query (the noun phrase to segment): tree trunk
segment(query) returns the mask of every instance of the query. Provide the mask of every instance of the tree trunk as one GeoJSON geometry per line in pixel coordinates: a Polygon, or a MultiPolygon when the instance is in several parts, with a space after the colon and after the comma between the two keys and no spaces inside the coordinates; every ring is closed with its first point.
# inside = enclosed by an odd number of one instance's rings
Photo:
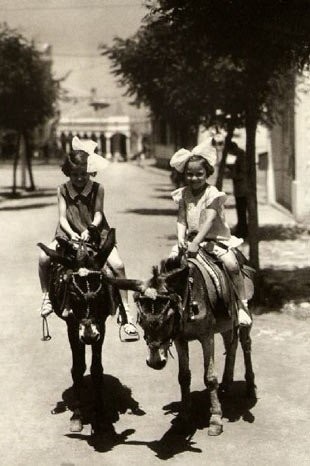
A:
{"type": "Polygon", "coordinates": [[[255,108],[252,103],[248,108],[246,115],[246,154],[248,189],[247,199],[248,209],[248,218],[249,250],[249,258],[252,266],[258,271],[259,269],[259,258],[258,221],[257,198],[256,171],[256,145],[255,141],[256,137],[257,121],[256,113],[251,109],[255,108]]]}
{"type": "Polygon", "coordinates": [[[17,190],[17,169],[19,160],[20,150],[21,136],[19,132],[18,136],[14,158],[13,165],[13,177],[12,194],[15,195],[17,190]]]}
{"type": "Polygon", "coordinates": [[[227,128],[227,134],[225,139],[225,143],[223,149],[222,157],[220,162],[216,181],[216,185],[217,189],[222,190],[224,174],[225,172],[226,162],[228,151],[228,146],[232,139],[234,130],[235,129],[234,125],[230,124],[229,124],[227,128]]]}
{"type": "Polygon", "coordinates": [[[29,190],[31,191],[35,191],[35,187],[33,175],[32,170],[32,161],[33,151],[32,146],[28,132],[24,132],[25,147],[25,151],[26,163],[28,171],[30,184],[29,190]]]}

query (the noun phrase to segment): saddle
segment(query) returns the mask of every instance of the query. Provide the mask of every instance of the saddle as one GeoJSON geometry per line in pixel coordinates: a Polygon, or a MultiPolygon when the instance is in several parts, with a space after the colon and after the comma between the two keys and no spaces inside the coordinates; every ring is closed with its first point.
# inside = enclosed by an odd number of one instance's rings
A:
{"type": "Polygon", "coordinates": [[[205,287],[208,292],[209,301],[215,318],[226,319],[232,317],[236,308],[236,299],[235,294],[232,288],[230,279],[226,271],[220,262],[206,253],[199,252],[195,258],[189,258],[187,261],[199,271],[204,283],[205,287]]]}
{"type": "MultiPolygon", "coordinates": [[[[210,302],[215,318],[233,317],[237,311],[238,306],[236,293],[229,274],[224,265],[223,262],[208,252],[207,248],[200,247],[196,258],[191,258],[187,260],[198,269],[204,281],[205,286],[208,291],[210,302]],[[215,307],[212,303],[218,303],[215,307]]],[[[238,249],[234,249],[234,251],[244,278],[245,288],[247,299],[251,299],[254,293],[253,278],[255,270],[249,266],[246,258],[238,249]]]]}

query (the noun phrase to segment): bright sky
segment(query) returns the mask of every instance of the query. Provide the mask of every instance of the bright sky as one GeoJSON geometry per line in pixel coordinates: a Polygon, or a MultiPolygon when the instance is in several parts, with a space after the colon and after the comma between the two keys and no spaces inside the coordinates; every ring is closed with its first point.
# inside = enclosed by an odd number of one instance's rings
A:
{"type": "Polygon", "coordinates": [[[7,23],[9,27],[17,29],[26,37],[40,43],[49,43],[53,46],[54,73],[58,78],[72,70],[64,86],[88,94],[92,86],[98,89],[98,95],[107,97],[121,94],[121,91],[117,89],[114,78],[109,71],[109,63],[107,59],[100,56],[98,52],[98,44],[103,43],[111,44],[113,37],[118,36],[125,38],[136,32],[146,11],[142,0],[0,0],[0,21],[7,23]]]}

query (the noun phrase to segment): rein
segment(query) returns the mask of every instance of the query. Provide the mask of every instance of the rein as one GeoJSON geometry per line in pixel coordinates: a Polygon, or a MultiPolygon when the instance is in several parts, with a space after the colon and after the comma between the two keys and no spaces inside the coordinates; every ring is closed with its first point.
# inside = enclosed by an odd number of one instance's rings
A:
{"type": "Polygon", "coordinates": [[[102,272],[100,271],[87,271],[87,274],[83,275],[82,276],[80,272],[73,272],[72,275],[72,282],[77,291],[78,291],[85,300],[87,302],[86,311],[86,318],[90,317],[89,316],[90,310],[89,305],[87,301],[90,299],[93,299],[98,295],[102,288],[102,284],[101,280],[96,290],[92,291],[90,289],[90,284],[87,278],[88,275],[97,275],[102,276],[102,272]],[[87,292],[83,291],[77,283],[75,278],[77,275],[86,277],[86,282],[87,292]]]}

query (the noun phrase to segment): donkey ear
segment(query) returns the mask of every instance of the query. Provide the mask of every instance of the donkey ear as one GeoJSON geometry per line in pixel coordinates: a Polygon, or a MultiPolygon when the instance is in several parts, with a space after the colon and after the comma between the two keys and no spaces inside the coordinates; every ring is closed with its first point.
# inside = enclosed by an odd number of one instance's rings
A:
{"type": "Polygon", "coordinates": [[[115,235],[115,229],[111,228],[108,233],[105,242],[96,256],[96,261],[102,268],[105,263],[112,250],[115,245],[116,240],[115,235]]]}
{"type": "Polygon", "coordinates": [[[189,272],[189,268],[187,267],[183,267],[181,268],[170,272],[165,275],[165,282],[168,289],[177,292],[178,294],[182,294],[184,290],[186,285],[189,272]]]}
{"type": "Polygon", "coordinates": [[[69,268],[72,267],[72,261],[69,259],[60,255],[55,251],[49,248],[42,243],[38,243],[37,246],[39,246],[45,253],[48,256],[54,261],[64,266],[69,268]]]}

